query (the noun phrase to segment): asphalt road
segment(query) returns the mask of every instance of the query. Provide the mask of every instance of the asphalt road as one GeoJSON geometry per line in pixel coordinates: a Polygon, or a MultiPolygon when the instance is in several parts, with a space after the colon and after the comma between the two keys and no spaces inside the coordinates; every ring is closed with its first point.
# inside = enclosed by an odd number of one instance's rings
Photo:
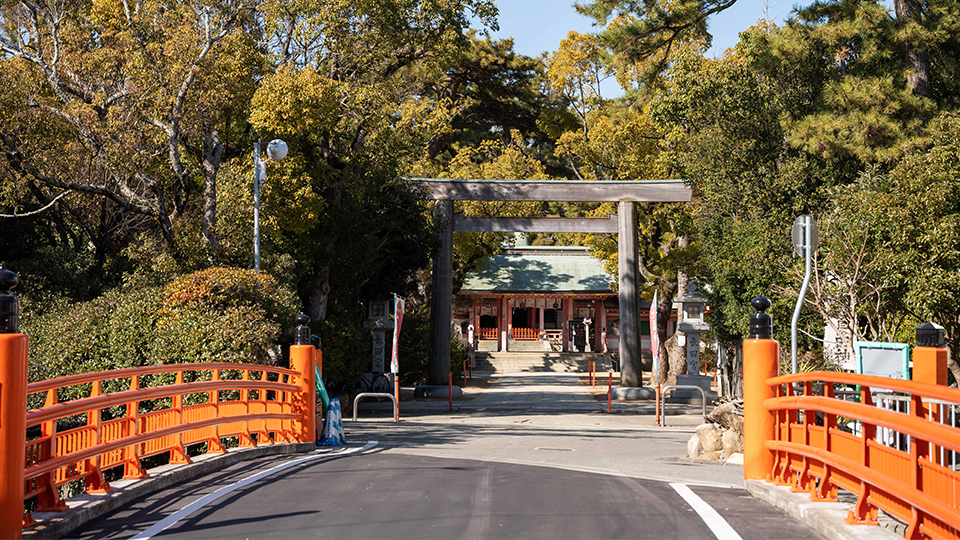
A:
{"type": "MultiPolygon", "coordinates": [[[[366,452],[337,458],[324,457],[283,470],[239,488],[188,515],[155,537],[194,539],[235,538],[626,538],[727,538],[766,539],[786,540],[816,537],[814,532],[776,509],[749,496],[742,488],[677,483],[530,465],[400,454],[375,448],[366,452]],[[723,524],[713,531],[704,517],[680,492],[688,490],[716,512],[723,524]]],[[[132,538],[200,497],[282,463],[303,458],[270,458],[239,464],[226,470],[147,497],[87,525],[70,535],[77,538],[132,538]]]]}

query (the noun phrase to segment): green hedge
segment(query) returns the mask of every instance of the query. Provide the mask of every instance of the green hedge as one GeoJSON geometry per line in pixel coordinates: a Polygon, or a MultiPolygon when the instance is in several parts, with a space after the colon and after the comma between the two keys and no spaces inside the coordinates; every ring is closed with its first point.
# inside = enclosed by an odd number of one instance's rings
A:
{"type": "Polygon", "coordinates": [[[36,381],[72,374],[157,364],[222,361],[245,363],[277,363],[284,353],[281,346],[290,343],[296,314],[300,312],[300,302],[293,292],[278,285],[272,277],[248,270],[229,268],[211,268],[176,278],[165,286],[113,290],[93,300],[59,307],[26,322],[21,330],[30,338],[30,381],[36,381]]]}

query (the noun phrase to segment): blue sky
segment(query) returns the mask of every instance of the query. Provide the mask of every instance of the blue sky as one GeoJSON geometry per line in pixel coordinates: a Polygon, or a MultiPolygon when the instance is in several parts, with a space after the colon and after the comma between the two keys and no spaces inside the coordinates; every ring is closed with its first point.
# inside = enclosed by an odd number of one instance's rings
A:
{"type": "MultiPolygon", "coordinates": [[[[529,56],[538,56],[541,52],[557,50],[560,42],[570,30],[586,33],[596,31],[590,20],[578,14],[572,6],[572,0],[496,0],[500,13],[499,20],[500,30],[492,35],[496,38],[514,37],[516,51],[529,56]]],[[[719,57],[725,49],[734,45],[738,40],[738,34],[766,16],[779,23],[789,16],[794,4],[786,0],[738,0],[734,6],[711,19],[710,30],[714,37],[713,47],[707,56],[719,57]]]]}

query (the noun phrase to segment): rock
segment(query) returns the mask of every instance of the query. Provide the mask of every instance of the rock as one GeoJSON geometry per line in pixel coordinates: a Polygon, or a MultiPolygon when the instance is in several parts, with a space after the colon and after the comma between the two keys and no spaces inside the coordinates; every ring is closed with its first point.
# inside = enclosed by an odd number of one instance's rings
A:
{"type": "Polygon", "coordinates": [[[721,452],[719,451],[714,451],[712,452],[705,452],[700,455],[699,459],[715,461],[718,461],[722,459],[721,452]]]}
{"type": "Polygon", "coordinates": [[[741,434],[743,431],[743,399],[723,403],[717,406],[707,417],[708,421],[718,424],[727,429],[731,429],[741,434]]]}
{"type": "Polygon", "coordinates": [[[698,435],[703,452],[708,452],[721,451],[723,446],[722,441],[722,429],[715,424],[702,424],[696,428],[697,437],[698,435]]]}
{"type": "Polygon", "coordinates": [[[735,453],[729,457],[725,462],[726,464],[737,465],[744,465],[744,457],[742,453],[735,453]]]}
{"type": "Polygon", "coordinates": [[[722,453],[725,458],[730,457],[734,454],[743,452],[743,439],[742,434],[738,433],[737,431],[728,429],[723,431],[722,436],[722,453]]]}
{"type": "Polygon", "coordinates": [[[695,434],[688,440],[687,447],[687,453],[688,457],[693,458],[697,458],[702,452],[702,448],[699,436],[695,434]]]}

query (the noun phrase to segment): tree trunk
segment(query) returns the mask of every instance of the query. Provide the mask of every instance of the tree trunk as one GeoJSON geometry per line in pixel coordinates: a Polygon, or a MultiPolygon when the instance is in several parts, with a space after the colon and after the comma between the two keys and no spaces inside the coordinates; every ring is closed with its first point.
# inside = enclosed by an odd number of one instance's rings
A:
{"type": "Polygon", "coordinates": [[[203,140],[202,161],[202,171],[204,182],[204,200],[201,233],[205,244],[209,252],[216,257],[222,250],[217,231],[217,176],[224,148],[216,131],[208,131],[203,140]]]}
{"type": "Polygon", "coordinates": [[[329,282],[330,267],[328,265],[322,267],[313,287],[309,298],[308,307],[308,316],[314,321],[325,320],[327,313],[329,299],[329,295],[331,288],[329,282]]]}
{"type": "Polygon", "coordinates": [[[672,335],[665,345],[668,358],[669,368],[664,379],[661,380],[662,384],[667,385],[676,384],[677,376],[685,373],[686,368],[686,364],[684,352],[684,348],[679,345],[678,341],[681,334],[677,332],[672,335]]]}
{"type": "MultiPolygon", "coordinates": [[[[686,361],[685,348],[680,346],[678,342],[681,333],[676,331],[671,338],[672,346],[667,346],[668,354],[669,370],[667,376],[668,384],[675,384],[677,375],[686,374],[686,361]]],[[[674,297],[677,294],[683,295],[687,292],[688,284],[688,277],[686,273],[682,271],[677,271],[677,277],[676,288],[671,296],[669,307],[671,314],[674,297]]]]}
{"type": "MultiPolygon", "coordinates": [[[[932,87],[928,51],[919,44],[908,39],[904,41],[905,55],[910,71],[907,78],[908,87],[914,95],[930,98],[932,94],[932,87]]],[[[894,0],[894,7],[898,25],[902,31],[911,24],[921,25],[921,12],[920,3],[916,0],[894,0]]]]}
{"type": "Polygon", "coordinates": [[[668,345],[667,332],[667,327],[671,317],[675,288],[674,283],[667,283],[660,286],[658,290],[658,303],[655,307],[657,310],[657,328],[654,330],[658,333],[659,339],[659,356],[660,360],[657,367],[657,376],[661,384],[673,384],[667,382],[670,364],[670,357],[668,345]]]}

